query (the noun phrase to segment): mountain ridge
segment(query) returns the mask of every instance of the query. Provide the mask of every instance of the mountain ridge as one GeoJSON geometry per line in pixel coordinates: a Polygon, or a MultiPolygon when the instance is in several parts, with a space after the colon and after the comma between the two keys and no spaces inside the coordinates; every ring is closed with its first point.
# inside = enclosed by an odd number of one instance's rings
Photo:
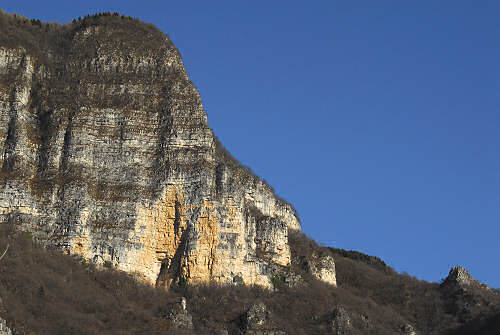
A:
{"type": "MultiPolygon", "coordinates": [[[[198,92],[187,76],[180,54],[166,34],[151,25],[114,13],[93,14],[62,26],[0,13],[0,147],[2,154],[0,189],[1,245],[13,245],[0,266],[0,295],[6,302],[1,314],[16,333],[32,333],[40,324],[40,333],[152,333],[269,334],[442,334],[449,334],[486,319],[495,321],[495,309],[499,302],[498,292],[473,285],[467,288],[429,283],[399,274],[378,258],[353,251],[322,247],[301,233],[301,223],[294,208],[275,194],[273,189],[231,155],[210,129],[198,92]],[[25,272],[40,273],[39,279],[27,276],[25,272]],[[82,319],[88,324],[78,329],[82,319]]],[[[464,271],[451,271],[448,282],[460,277],[474,283],[464,271]]]]}

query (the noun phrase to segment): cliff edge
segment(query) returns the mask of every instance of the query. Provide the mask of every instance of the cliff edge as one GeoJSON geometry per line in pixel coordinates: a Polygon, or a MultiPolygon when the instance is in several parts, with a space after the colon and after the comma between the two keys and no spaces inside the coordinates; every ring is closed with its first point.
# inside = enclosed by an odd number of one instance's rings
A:
{"type": "Polygon", "coordinates": [[[180,54],[168,37],[153,26],[128,17],[110,14],[89,16],[66,25],[48,24],[0,13],[0,220],[32,233],[34,238],[47,247],[59,248],[95,262],[138,274],[150,283],[167,287],[182,280],[197,284],[212,281],[223,283],[242,282],[270,287],[273,270],[290,266],[289,229],[300,230],[300,222],[292,206],[275,195],[271,187],[241,165],[224,149],[211,130],[198,92],[187,76],[180,54]]]}

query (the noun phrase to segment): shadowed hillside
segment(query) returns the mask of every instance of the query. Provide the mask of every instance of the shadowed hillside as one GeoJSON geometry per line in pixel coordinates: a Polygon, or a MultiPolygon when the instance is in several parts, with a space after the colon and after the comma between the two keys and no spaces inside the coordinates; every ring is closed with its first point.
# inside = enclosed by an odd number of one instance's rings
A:
{"type": "Polygon", "coordinates": [[[105,266],[98,269],[80,258],[62,254],[58,251],[48,251],[33,243],[29,234],[16,232],[11,225],[2,225],[0,247],[11,246],[0,264],[0,295],[2,303],[0,315],[17,334],[164,334],[167,329],[169,334],[221,334],[222,329],[231,334],[244,334],[248,311],[256,304],[263,303],[268,310],[267,327],[284,331],[288,334],[323,334],[334,333],[335,311],[341,308],[347,312],[351,324],[341,334],[400,334],[404,325],[411,325],[420,334],[455,334],[457,327],[464,325],[459,334],[472,334],[471,329],[481,329],[485,331],[476,334],[491,334],[491,324],[497,324],[498,316],[488,314],[492,306],[500,301],[498,294],[492,291],[460,293],[449,296],[436,284],[418,280],[409,276],[398,274],[378,259],[358,253],[322,247],[300,233],[290,234],[295,268],[303,279],[302,284],[292,287],[283,282],[273,291],[251,286],[193,286],[183,283],[168,292],[142,284],[132,276],[105,266]],[[336,260],[339,287],[335,288],[313,279],[301,265],[313,252],[333,253],[336,260]],[[181,297],[187,298],[187,313],[192,319],[192,326],[175,319],[181,297]],[[459,313],[453,308],[458,300],[467,299],[471,308],[467,315],[459,313]]]}

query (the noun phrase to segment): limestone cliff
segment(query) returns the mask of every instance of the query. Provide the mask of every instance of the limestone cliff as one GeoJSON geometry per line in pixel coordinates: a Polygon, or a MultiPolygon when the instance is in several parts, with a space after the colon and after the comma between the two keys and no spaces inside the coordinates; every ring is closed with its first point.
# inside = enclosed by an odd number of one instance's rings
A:
{"type": "Polygon", "coordinates": [[[212,281],[227,283],[235,281],[270,286],[271,271],[290,264],[290,251],[287,238],[289,229],[300,229],[299,219],[291,205],[278,198],[269,186],[242,166],[223,148],[209,127],[199,94],[187,75],[179,53],[167,36],[151,26],[122,16],[89,17],[64,26],[41,24],[2,16],[0,38],[0,148],[1,160],[0,191],[0,220],[5,223],[15,223],[20,229],[32,232],[34,238],[48,247],[56,247],[96,262],[139,274],[150,283],[167,286],[181,278],[193,283],[212,281]]]}

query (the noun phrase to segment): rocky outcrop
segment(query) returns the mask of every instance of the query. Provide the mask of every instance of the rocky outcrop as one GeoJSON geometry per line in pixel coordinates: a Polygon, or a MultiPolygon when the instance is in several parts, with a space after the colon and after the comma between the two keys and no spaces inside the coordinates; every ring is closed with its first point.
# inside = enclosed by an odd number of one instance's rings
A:
{"type": "Polygon", "coordinates": [[[283,274],[285,284],[290,287],[296,287],[300,286],[304,283],[304,279],[316,279],[336,287],[337,282],[335,262],[330,248],[322,247],[301,232],[296,230],[291,230],[289,236],[291,251],[291,267],[289,272],[283,274]]]}
{"type": "Polygon", "coordinates": [[[486,285],[479,282],[464,268],[460,266],[455,266],[450,270],[449,274],[440,286],[441,293],[446,299],[446,308],[447,312],[457,317],[459,321],[465,324],[471,321],[483,312],[484,314],[484,307],[498,305],[498,298],[495,294],[491,294],[491,289],[486,285]]]}
{"type": "Polygon", "coordinates": [[[166,319],[169,320],[174,328],[184,329],[191,330],[194,328],[192,319],[192,315],[187,311],[187,303],[185,298],[183,297],[178,304],[175,305],[165,316],[166,319]]]}
{"type": "Polygon", "coordinates": [[[441,285],[442,288],[451,289],[451,290],[455,289],[459,289],[466,290],[473,287],[476,288],[481,288],[488,289],[487,285],[481,283],[474,278],[472,276],[464,267],[460,266],[456,266],[451,268],[448,275],[441,285]]]}
{"type": "Polygon", "coordinates": [[[0,318],[0,335],[12,335],[12,332],[10,328],[8,327],[7,326],[6,321],[4,319],[0,318]]]}
{"type": "Polygon", "coordinates": [[[99,264],[111,264],[119,269],[136,273],[149,283],[167,287],[178,282],[201,283],[211,281],[231,284],[236,278],[245,283],[269,287],[273,269],[290,265],[290,250],[287,236],[290,229],[300,230],[300,223],[293,208],[274,194],[272,188],[241,165],[224,149],[210,129],[198,92],[188,78],[179,53],[167,36],[151,26],[121,17],[89,17],[66,26],[41,29],[13,25],[13,35],[6,41],[0,40],[0,156],[2,167],[0,174],[0,220],[32,233],[35,239],[44,245],[80,255],[99,264]],[[25,29],[19,36],[31,36],[33,43],[17,39],[16,29],[25,29]]]}
{"type": "Polygon", "coordinates": [[[417,335],[417,334],[413,326],[409,324],[404,324],[406,325],[402,325],[400,331],[401,329],[401,334],[406,335],[417,335]]]}
{"type": "Polygon", "coordinates": [[[350,334],[352,327],[351,319],[344,307],[340,306],[333,310],[330,316],[330,326],[332,334],[339,335],[345,335],[350,334]]]}
{"type": "MultiPolygon", "coordinates": [[[[320,254],[314,251],[309,255],[304,255],[300,256],[294,255],[291,261],[301,270],[315,278],[333,286],[337,287],[335,263],[333,258],[330,254],[322,253],[320,254]]],[[[290,282],[290,287],[297,286],[300,282],[300,277],[296,279],[297,275],[292,272],[285,278],[285,282],[290,282]]]]}
{"type": "Polygon", "coordinates": [[[265,304],[261,303],[256,304],[252,305],[245,315],[243,319],[243,328],[242,330],[245,335],[286,335],[285,332],[278,329],[273,325],[270,314],[265,304]]]}
{"type": "Polygon", "coordinates": [[[312,260],[308,261],[309,270],[312,275],[317,279],[336,287],[337,285],[336,276],[335,263],[333,257],[329,255],[319,256],[313,253],[312,260]]]}

